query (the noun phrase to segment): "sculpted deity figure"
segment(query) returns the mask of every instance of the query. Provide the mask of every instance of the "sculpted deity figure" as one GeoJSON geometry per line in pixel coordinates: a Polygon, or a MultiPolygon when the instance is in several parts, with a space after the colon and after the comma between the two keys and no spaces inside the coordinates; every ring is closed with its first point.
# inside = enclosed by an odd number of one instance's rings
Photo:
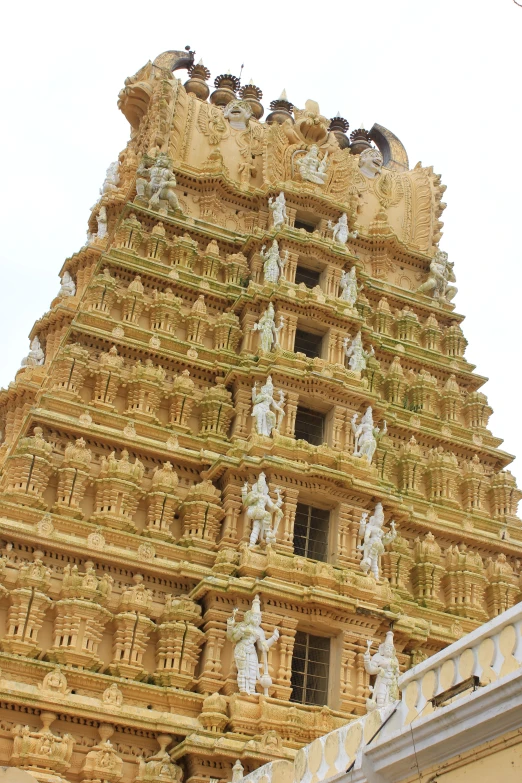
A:
{"type": "Polygon", "coordinates": [[[244,776],[244,768],[240,760],[238,758],[232,768],[232,783],[241,783],[244,776]]]}
{"type": "Polygon", "coordinates": [[[260,252],[260,255],[263,260],[263,265],[264,283],[277,283],[283,271],[284,267],[288,260],[288,251],[286,251],[283,257],[280,256],[278,242],[274,239],[272,244],[268,252],[265,252],[266,245],[263,245],[260,252]]]}
{"type": "Polygon", "coordinates": [[[45,676],[41,685],[40,686],[41,690],[44,690],[57,693],[64,695],[69,692],[67,685],[67,680],[65,676],[58,666],[57,668],[50,671],[45,676]]]}
{"type": "Polygon", "coordinates": [[[328,221],[328,227],[332,232],[333,240],[340,244],[345,245],[349,238],[357,238],[358,234],[358,231],[351,232],[349,231],[347,214],[343,213],[336,224],[334,224],[330,221],[328,221]]]}
{"type": "Polygon", "coordinates": [[[274,489],[278,500],[274,502],[270,496],[265,474],[261,472],[257,481],[252,484],[250,490],[246,481],[242,489],[242,499],[248,521],[252,523],[252,528],[249,541],[250,548],[263,541],[269,544],[275,543],[278,526],[283,515],[281,490],[278,486],[274,489]],[[275,522],[272,528],[272,518],[275,522]]]}
{"type": "Polygon", "coordinates": [[[356,274],[356,268],[354,265],[350,271],[343,271],[341,275],[340,284],[341,292],[340,299],[348,303],[352,308],[355,304],[359,289],[356,274]]]}
{"type": "Polygon", "coordinates": [[[374,686],[370,686],[371,697],[366,702],[367,712],[387,707],[399,699],[398,681],[399,675],[399,666],[393,641],[393,632],[389,631],[386,635],[385,641],[379,645],[378,652],[370,657],[371,640],[367,640],[367,649],[364,655],[364,668],[370,675],[377,675],[374,686]]]}
{"type": "Polygon", "coordinates": [[[279,321],[279,326],[275,326],[275,311],[272,303],[270,302],[267,309],[263,314],[258,322],[253,325],[253,330],[260,332],[261,351],[268,352],[275,350],[280,347],[279,338],[279,333],[282,329],[284,325],[284,320],[281,315],[279,321]]]}
{"type": "Polygon", "coordinates": [[[39,339],[36,335],[31,341],[29,354],[22,360],[21,367],[36,366],[40,366],[44,364],[45,360],[45,354],[40,344],[39,339]]]}
{"type": "Polygon", "coordinates": [[[252,399],[253,405],[252,416],[254,420],[257,434],[270,437],[274,429],[279,430],[284,414],[284,393],[281,389],[279,392],[279,401],[274,400],[274,388],[271,376],[268,376],[266,383],[258,391],[257,382],[254,385],[252,391],[252,399]]]}
{"type": "Polygon", "coordinates": [[[355,413],[351,421],[352,431],[355,437],[354,457],[365,457],[370,465],[371,464],[377,445],[379,439],[386,434],[387,430],[386,420],[383,423],[383,429],[374,426],[371,406],[368,407],[359,424],[357,424],[358,414],[355,413]]]}
{"type": "Polygon", "coordinates": [[[303,180],[317,184],[324,185],[327,176],[326,172],[328,164],[328,153],[327,151],[321,161],[319,157],[318,146],[313,144],[308,152],[297,161],[297,167],[303,180]]]}
{"type": "Polygon", "coordinates": [[[145,759],[142,755],[138,757],[138,762],[139,766],[136,781],[140,783],[167,783],[181,783],[183,776],[182,769],[172,761],[168,752],[163,748],[158,753],[145,759]]]}
{"type": "Polygon", "coordinates": [[[108,688],[106,688],[102,695],[102,700],[104,704],[112,706],[120,707],[123,703],[123,694],[116,683],[112,683],[108,688]]]}
{"type": "Polygon", "coordinates": [[[180,211],[181,207],[174,189],[176,185],[176,179],[172,169],[172,163],[166,154],[159,153],[150,169],[143,163],[138,167],[136,185],[137,196],[148,201],[149,208],[158,211],[163,214],[167,213],[168,208],[175,211],[180,211]]]}
{"type": "Polygon", "coordinates": [[[372,179],[379,175],[381,172],[383,164],[383,156],[379,150],[372,148],[367,148],[360,153],[359,160],[359,167],[362,173],[368,178],[372,179]]]}
{"type": "Polygon", "coordinates": [[[251,106],[247,101],[236,99],[234,99],[227,104],[223,111],[223,116],[228,120],[231,127],[238,130],[246,130],[253,112],[251,106]]]}
{"type": "Polygon", "coordinates": [[[427,281],[418,288],[418,291],[439,300],[449,303],[453,299],[457,292],[457,287],[449,284],[456,282],[456,278],[453,269],[454,264],[448,261],[448,253],[438,250],[435,256],[430,263],[430,272],[427,281]]]}
{"type": "Polygon", "coordinates": [[[106,171],[106,176],[103,184],[100,190],[100,194],[103,195],[106,193],[110,192],[117,191],[120,183],[119,168],[119,160],[110,164],[110,165],[106,171]]]}
{"type": "Polygon", "coordinates": [[[75,296],[76,292],[76,286],[69,272],[65,271],[61,279],[61,285],[59,291],[58,296],[61,297],[75,296]]]}
{"type": "Polygon", "coordinates": [[[368,359],[374,355],[374,349],[372,345],[369,351],[366,351],[363,346],[360,330],[358,333],[351,341],[349,336],[345,337],[343,343],[345,355],[349,360],[349,367],[354,372],[361,372],[366,369],[368,359]]]}
{"type": "Polygon", "coordinates": [[[227,621],[227,638],[235,644],[234,651],[234,657],[237,669],[237,682],[240,693],[252,695],[256,693],[256,685],[258,681],[264,691],[265,695],[268,695],[268,689],[272,684],[272,680],[268,672],[268,651],[279,637],[279,631],[276,627],[272,636],[267,639],[261,626],[262,618],[259,595],[255,595],[252,604],[252,609],[245,612],[243,621],[236,623],[236,616],[238,609],[234,608],[232,616],[227,621]],[[258,652],[261,656],[261,664],[258,658],[258,652]]]}
{"type": "Polygon", "coordinates": [[[107,233],[107,222],[108,224],[107,216],[106,207],[102,206],[99,211],[96,217],[98,229],[96,236],[97,239],[102,239],[106,237],[107,233]]]}
{"type": "Polygon", "coordinates": [[[357,548],[364,553],[360,564],[362,570],[367,574],[371,573],[378,582],[380,575],[380,559],[384,551],[384,547],[395,540],[397,534],[394,521],[391,521],[389,531],[383,531],[384,519],[384,515],[382,503],[377,503],[375,507],[374,514],[368,520],[368,512],[363,512],[360,522],[359,531],[359,535],[361,542],[357,548]]]}
{"type": "Polygon", "coordinates": [[[272,214],[272,224],[274,228],[279,228],[284,225],[287,220],[286,206],[284,193],[282,192],[275,198],[269,197],[269,208],[272,214]]]}

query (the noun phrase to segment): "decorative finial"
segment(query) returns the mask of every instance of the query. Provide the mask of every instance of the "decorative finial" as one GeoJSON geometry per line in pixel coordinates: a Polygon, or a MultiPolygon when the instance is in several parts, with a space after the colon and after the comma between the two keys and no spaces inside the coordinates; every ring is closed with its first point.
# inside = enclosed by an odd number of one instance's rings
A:
{"type": "Polygon", "coordinates": [[[341,116],[338,111],[334,118],[330,119],[330,124],[328,130],[334,134],[342,150],[343,149],[349,147],[350,143],[346,133],[350,127],[348,121],[341,116]]]}
{"type": "Polygon", "coordinates": [[[251,79],[248,85],[242,87],[239,94],[242,99],[248,102],[252,109],[253,116],[258,120],[264,115],[264,109],[260,101],[263,95],[262,91],[254,83],[252,79],[251,79]]]}
{"type": "Polygon", "coordinates": [[[211,94],[210,99],[211,103],[220,106],[225,106],[233,100],[236,99],[236,94],[240,87],[240,79],[230,73],[230,68],[227,72],[216,77],[214,83],[216,90],[211,94]]]}
{"type": "Polygon", "coordinates": [[[288,119],[294,121],[291,113],[293,109],[293,105],[287,98],[286,89],[283,89],[280,97],[269,104],[272,111],[267,117],[266,121],[269,125],[275,122],[281,124],[288,119]]]}
{"type": "Polygon", "coordinates": [[[189,79],[184,85],[187,92],[195,94],[201,100],[206,101],[209,95],[210,90],[206,82],[211,76],[209,69],[204,66],[202,59],[197,64],[192,66],[188,71],[189,79]]]}
{"type": "Polygon", "coordinates": [[[368,131],[362,126],[355,130],[350,134],[351,144],[351,152],[354,154],[360,154],[364,150],[372,147],[370,135],[368,131]]]}

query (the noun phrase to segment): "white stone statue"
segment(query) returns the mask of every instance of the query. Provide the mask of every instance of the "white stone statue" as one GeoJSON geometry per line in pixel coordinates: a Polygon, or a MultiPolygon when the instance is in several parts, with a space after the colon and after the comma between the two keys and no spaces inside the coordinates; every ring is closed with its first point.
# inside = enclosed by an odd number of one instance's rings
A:
{"type": "Polygon", "coordinates": [[[430,272],[427,281],[418,288],[418,291],[434,298],[448,303],[453,299],[457,292],[457,287],[449,284],[457,281],[453,269],[453,263],[448,262],[448,253],[438,250],[435,256],[430,263],[430,272]]]}
{"type": "Polygon", "coordinates": [[[349,367],[354,372],[361,372],[365,370],[367,366],[367,362],[370,357],[374,355],[374,349],[372,345],[369,351],[366,351],[363,346],[361,332],[360,330],[352,340],[349,336],[344,338],[343,344],[345,355],[349,360],[349,367]]]}
{"type": "Polygon", "coordinates": [[[244,768],[240,760],[238,758],[232,768],[232,783],[239,783],[243,780],[244,774],[244,768]]]}
{"type": "Polygon", "coordinates": [[[107,216],[106,207],[102,206],[99,211],[96,217],[97,223],[98,228],[96,236],[97,239],[102,239],[106,237],[107,233],[107,216]]]}
{"type": "Polygon", "coordinates": [[[313,144],[308,152],[297,160],[297,167],[303,180],[312,182],[320,185],[324,185],[327,176],[326,172],[328,164],[328,153],[327,151],[321,161],[319,157],[318,146],[313,144]]]}
{"type": "Polygon", "coordinates": [[[238,130],[246,130],[253,113],[250,105],[247,101],[236,99],[234,99],[226,105],[223,111],[223,115],[228,121],[231,127],[238,130]]]}
{"type": "Polygon", "coordinates": [[[359,289],[356,274],[356,268],[354,265],[350,271],[343,271],[341,275],[340,282],[341,293],[340,298],[341,300],[347,302],[352,308],[355,304],[359,289]]]}
{"type": "Polygon", "coordinates": [[[167,214],[168,208],[174,211],[180,211],[181,207],[174,189],[177,183],[172,169],[173,165],[167,155],[159,153],[150,169],[143,163],[138,167],[136,185],[137,196],[148,201],[148,207],[153,210],[157,210],[162,214],[167,214]]]}
{"type": "Polygon", "coordinates": [[[279,333],[282,329],[284,325],[284,319],[280,315],[279,324],[276,328],[275,321],[275,311],[272,303],[270,302],[267,309],[263,314],[258,322],[253,325],[253,331],[260,331],[260,336],[261,350],[264,352],[270,352],[275,350],[280,347],[279,338],[279,333]]]}
{"type": "Polygon", "coordinates": [[[274,502],[270,496],[265,474],[262,472],[249,490],[248,482],[245,483],[242,489],[242,499],[248,521],[252,523],[252,528],[249,541],[250,548],[263,541],[270,545],[275,542],[279,524],[283,515],[281,490],[278,486],[274,489],[278,500],[274,502]]]}
{"type": "Polygon", "coordinates": [[[343,213],[336,224],[334,224],[330,221],[328,221],[328,227],[332,232],[333,240],[338,243],[344,245],[346,244],[349,238],[358,238],[358,231],[351,232],[349,231],[347,214],[343,213]]]}
{"type": "Polygon", "coordinates": [[[384,519],[384,515],[382,503],[376,503],[374,514],[368,520],[368,512],[363,512],[360,522],[359,531],[359,537],[361,541],[357,548],[364,553],[360,564],[361,568],[366,574],[371,573],[378,582],[380,578],[380,559],[384,551],[384,547],[395,540],[397,534],[394,521],[391,521],[389,531],[383,531],[384,519]]]}
{"type": "Polygon", "coordinates": [[[227,621],[227,638],[235,644],[234,651],[234,657],[237,669],[237,680],[239,692],[251,695],[255,694],[257,681],[262,686],[265,695],[268,695],[268,690],[272,684],[272,680],[268,672],[268,649],[279,639],[279,629],[275,629],[271,637],[267,640],[261,625],[262,619],[259,596],[255,595],[252,604],[252,609],[245,612],[243,621],[236,623],[237,608],[233,609],[233,614],[227,621]],[[258,652],[261,656],[261,663],[258,657],[258,652]]]}
{"type": "Polygon", "coordinates": [[[274,239],[268,252],[265,253],[266,245],[263,245],[260,252],[260,255],[263,260],[263,267],[264,283],[277,283],[288,260],[288,251],[286,251],[283,257],[280,256],[278,242],[274,239]]]}
{"type": "Polygon", "coordinates": [[[252,416],[254,420],[257,434],[270,437],[274,429],[279,430],[284,416],[284,393],[281,389],[279,392],[279,401],[274,400],[274,388],[271,376],[268,376],[266,383],[259,390],[255,382],[252,391],[252,399],[253,405],[252,416]]]}
{"type": "Polygon", "coordinates": [[[284,225],[287,220],[286,206],[284,193],[282,192],[275,198],[269,197],[269,208],[272,214],[272,224],[274,228],[279,228],[284,225]]]}
{"type": "Polygon", "coordinates": [[[399,666],[393,641],[393,632],[389,631],[386,635],[385,641],[379,645],[378,652],[370,657],[371,640],[367,640],[367,649],[364,655],[364,668],[370,675],[377,675],[374,686],[370,686],[371,697],[366,702],[367,713],[387,707],[399,699],[398,679],[399,675],[399,666]]]}
{"type": "Polygon", "coordinates": [[[379,439],[386,434],[387,430],[386,420],[384,420],[382,430],[374,426],[371,406],[369,405],[359,424],[357,424],[358,414],[355,413],[351,421],[352,431],[355,437],[354,456],[366,458],[369,464],[371,464],[377,445],[379,439]]]}
{"type": "Polygon", "coordinates": [[[372,148],[367,148],[360,153],[359,160],[359,167],[362,173],[368,178],[372,179],[379,175],[381,172],[383,164],[383,158],[381,153],[378,149],[372,148]]]}
{"type": "Polygon", "coordinates": [[[58,295],[60,297],[64,297],[75,296],[76,292],[76,286],[69,272],[65,271],[61,279],[61,284],[58,295]]]}
{"type": "Polygon", "coordinates": [[[31,342],[29,354],[22,360],[21,367],[40,366],[44,364],[45,360],[45,354],[40,344],[39,339],[36,335],[31,342]]]}
{"type": "Polygon", "coordinates": [[[119,170],[119,160],[110,164],[110,165],[106,171],[106,176],[103,184],[100,190],[100,194],[103,195],[106,193],[110,192],[117,191],[120,183],[119,170]]]}

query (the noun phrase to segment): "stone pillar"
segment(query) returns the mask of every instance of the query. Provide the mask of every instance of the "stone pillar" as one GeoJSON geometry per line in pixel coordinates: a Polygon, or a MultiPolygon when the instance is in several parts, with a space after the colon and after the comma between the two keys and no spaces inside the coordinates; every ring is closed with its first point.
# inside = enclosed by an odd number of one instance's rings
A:
{"type": "Polygon", "coordinates": [[[243,439],[247,438],[250,430],[249,421],[250,421],[252,404],[251,400],[252,396],[252,392],[251,387],[246,385],[236,386],[233,391],[233,396],[235,412],[235,417],[232,432],[232,438],[243,439]]]}
{"type": "Polygon", "coordinates": [[[242,523],[243,506],[241,494],[241,489],[244,482],[238,477],[232,476],[226,478],[222,488],[222,503],[225,516],[222,526],[222,533],[220,541],[221,546],[226,544],[237,545],[241,537],[243,536],[242,523]]]}
{"type": "Polygon", "coordinates": [[[298,318],[294,313],[286,313],[278,309],[275,321],[276,321],[276,325],[279,325],[279,319],[282,315],[284,320],[284,325],[279,335],[280,344],[282,349],[289,351],[293,351],[294,349],[295,336],[298,318]]]}
{"type": "Polygon", "coordinates": [[[340,364],[344,366],[344,351],[343,342],[346,335],[342,330],[331,327],[328,333],[327,361],[332,364],[340,364]]]}
{"type": "Polygon", "coordinates": [[[297,625],[297,621],[289,617],[283,617],[280,623],[280,636],[278,641],[279,657],[279,667],[276,678],[274,680],[274,696],[285,701],[289,700],[292,691],[291,682],[291,677],[292,671],[291,666],[297,625]]]}
{"type": "Polygon", "coordinates": [[[285,408],[285,416],[283,419],[283,435],[290,438],[294,438],[296,412],[299,399],[299,393],[289,391],[286,393],[285,408]]]}
{"type": "Polygon", "coordinates": [[[339,268],[329,265],[325,271],[324,280],[325,293],[327,297],[334,299],[339,299],[340,281],[342,270],[339,268]]]}
{"type": "Polygon", "coordinates": [[[298,500],[299,491],[293,488],[285,487],[284,492],[283,517],[281,521],[277,537],[278,541],[278,548],[293,552],[294,525],[295,521],[296,507],[298,500]]]}
{"type": "Polygon", "coordinates": [[[247,311],[241,315],[241,329],[243,333],[243,339],[241,344],[240,353],[258,353],[259,337],[253,330],[254,324],[259,320],[259,316],[255,312],[247,311]]]}

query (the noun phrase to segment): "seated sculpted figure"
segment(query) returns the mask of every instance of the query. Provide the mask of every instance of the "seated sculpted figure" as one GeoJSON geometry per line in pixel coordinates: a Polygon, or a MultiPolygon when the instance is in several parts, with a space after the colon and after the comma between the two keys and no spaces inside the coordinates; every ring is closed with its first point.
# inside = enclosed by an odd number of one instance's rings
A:
{"type": "Polygon", "coordinates": [[[308,152],[297,160],[297,167],[303,180],[312,182],[320,185],[324,185],[327,176],[326,172],[328,163],[328,153],[327,151],[321,161],[319,157],[318,149],[317,145],[313,144],[308,152]]]}
{"type": "Polygon", "coordinates": [[[438,250],[435,256],[430,263],[430,273],[427,281],[418,288],[418,291],[432,297],[449,303],[453,299],[457,292],[457,287],[449,284],[457,281],[453,269],[453,263],[448,262],[448,253],[438,250]]]}
{"type": "Polygon", "coordinates": [[[71,296],[75,296],[76,292],[76,287],[73,279],[68,271],[65,271],[61,279],[61,284],[58,296],[63,297],[71,296]]]}
{"type": "Polygon", "coordinates": [[[45,354],[40,344],[39,339],[36,335],[31,342],[29,354],[22,360],[21,367],[36,366],[40,366],[44,364],[45,360],[45,354]]]}

